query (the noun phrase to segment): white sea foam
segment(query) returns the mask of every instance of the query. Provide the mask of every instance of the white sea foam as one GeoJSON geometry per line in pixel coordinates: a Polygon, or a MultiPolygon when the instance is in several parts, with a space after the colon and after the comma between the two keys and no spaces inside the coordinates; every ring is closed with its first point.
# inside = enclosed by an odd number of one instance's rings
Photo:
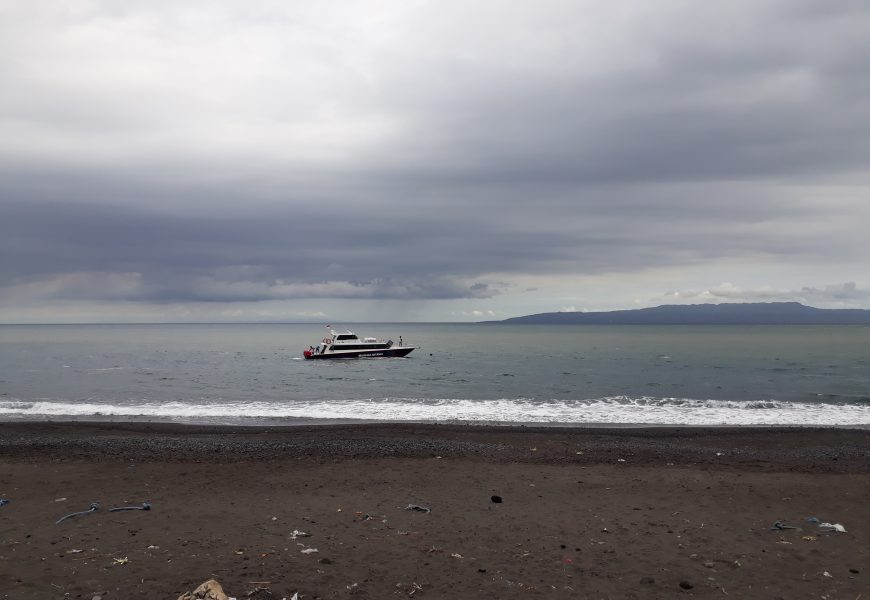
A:
{"type": "Polygon", "coordinates": [[[694,425],[789,425],[870,426],[870,405],[815,403],[796,403],[762,399],[741,401],[726,400],[614,396],[596,399],[543,401],[523,398],[486,400],[397,398],[283,403],[250,402],[180,402],[124,404],[38,400],[31,401],[11,400],[0,401],[0,419],[71,419],[101,417],[195,421],[263,419],[353,419],[387,421],[441,421],[521,423],[694,425]]]}

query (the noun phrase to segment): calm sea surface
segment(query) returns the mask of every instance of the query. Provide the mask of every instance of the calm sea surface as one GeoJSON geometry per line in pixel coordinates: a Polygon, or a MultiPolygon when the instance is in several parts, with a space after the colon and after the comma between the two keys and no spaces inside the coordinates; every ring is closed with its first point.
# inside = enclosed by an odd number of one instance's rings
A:
{"type": "Polygon", "coordinates": [[[870,425],[870,326],[515,326],[464,324],[371,324],[346,326],[361,335],[404,341],[418,348],[405,359],[386,358],[337,361],[303,361],[301,352],[329,332],[321,325],[130,325],[0,326],[0,420],[84,419],[145,420],[243,424],[339,419],[548,423],[870,425]]]}

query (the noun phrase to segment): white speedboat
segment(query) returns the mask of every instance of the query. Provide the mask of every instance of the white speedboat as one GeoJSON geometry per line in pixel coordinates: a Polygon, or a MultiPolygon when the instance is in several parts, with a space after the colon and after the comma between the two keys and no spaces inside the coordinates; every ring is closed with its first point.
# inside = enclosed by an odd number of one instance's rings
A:
{"type": "Polygon", "coordinates": [[[304,359],[327,359],[377,357],[403,357],[414,350],[414,346],[405,346],[400,336],[398,345],[391,340],[381,341],[372,337],[366,337],[362,339],[352,332],[338,333],[331,331],[331,336],[323,339],[317,346],[311,346],[303,352],[304,359]]]}

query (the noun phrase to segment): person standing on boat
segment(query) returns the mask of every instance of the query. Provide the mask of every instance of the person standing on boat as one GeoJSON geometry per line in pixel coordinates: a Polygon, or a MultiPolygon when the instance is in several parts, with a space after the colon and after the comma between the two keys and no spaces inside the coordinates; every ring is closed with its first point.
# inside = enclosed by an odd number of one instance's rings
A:
{"type": "Polygon", "coordinates": [[[399,346],[403,346],[403,340],[401,334],[399,337],[399,346]]]}

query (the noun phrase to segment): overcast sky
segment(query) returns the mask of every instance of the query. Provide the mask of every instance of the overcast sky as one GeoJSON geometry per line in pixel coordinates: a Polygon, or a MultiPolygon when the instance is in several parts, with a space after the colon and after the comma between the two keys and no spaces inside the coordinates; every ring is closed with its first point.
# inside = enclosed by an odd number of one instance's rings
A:
{"type": "Polygon", "coordinates": [[[187,2],[155,0],[36,2],[0,1],[0,322],[189,321],[467,321],[561,310],[605,310],[673,303],[795,300],[816,306],[870,308],[870,6],[866,0],[596,1],[237,1],[187,2]]]}

